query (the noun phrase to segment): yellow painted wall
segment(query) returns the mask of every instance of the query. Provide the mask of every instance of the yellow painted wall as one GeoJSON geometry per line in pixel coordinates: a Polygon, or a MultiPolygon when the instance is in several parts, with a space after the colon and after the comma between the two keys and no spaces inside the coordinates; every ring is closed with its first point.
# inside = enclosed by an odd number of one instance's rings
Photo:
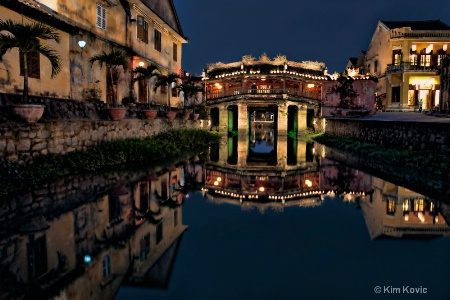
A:
{"type": "MultiPolygon", "coordinates": [[[[59,44],[52,40],[43,42],[43,43],[56,50],[62,59],[62,65],[61,72],[53,78],[51,78],[51,66],[49,60],[40,54],[40,79],[29,78],[29,95],[42,96],[47,96],[61,98],[70,98],[70,63],[68,59],[70,40],[69,34],[56,30],[59,33],[61,40],[59,44]]],[[[19,52],[16,47],[7,52],[2,58],[0,62],[0,92],[7,93],[21,93],[23,89],[23,76],[20,76],[19,52]]],[[[0,6],[0,15],[4,21],[6,19],[11,19],[17,22],[22,22],[22,16],[19,14],[4,7],[0,6]]],[[[33,22],[33,20],[23,17],[23,22],[33,22]]]]}

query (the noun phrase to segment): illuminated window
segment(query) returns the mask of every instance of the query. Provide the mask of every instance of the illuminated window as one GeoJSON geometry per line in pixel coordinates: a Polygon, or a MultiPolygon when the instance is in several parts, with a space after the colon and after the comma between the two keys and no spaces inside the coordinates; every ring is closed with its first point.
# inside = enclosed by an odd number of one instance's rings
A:
{"type": "Polygon", "coordinates": [[[429,67],[431,63],[431,55],[429,54],[423,54],[422,56],[421,54],[420,61],[420,66],[422,66],[429,67]]]}
{"type": "Polygon", "coordinates": [[[410,211],[410,200],[408,199],[404,199],[403,202],[403,211],[405,212],[410,211]]]}
{"type": "Polygon", "coordinates": [[[388,200],[387,203],[387,211],[386,209],[387,214],[392,215],[395,213],[395,202],[392,200],[388,200]]]}
{"type": "Polygon", "coordinates": [[[160,53],[161,51],[161,32],[156,29],[154,31],[154,46],[155,50],[159,51],[160,53]]]}
{"type": "Polygon", "coordinates": [[[96,27],[104,30],[106,29],[106,9],[101,5],[97,3],[96,14],[96,27]]]}
{"type": "Polygon", "coordinates": [[[393,53],[393,62],[391,62],[395,65],[400,65],[401,61],[401,58],[402,54],[400,49],[398,50],[394,50],[393,53]]]}
{"type": "Polygon", "coordinates": [[[423,211],[424,209],[424,200],[422,199],[417,199],[415,200],[414,201],[414,211],[423,211]]]}
{"type": "Polygon", "coordinates": [[[138,16],[137,19],[137,38],[147,44],[148,42],[148,24],[144,19],[142,16],[138,16]]]}
{"type": "Polygon", "coordinates": [[[411,56],[410,54],[410,64],[413,66],[417,66],[417,56],[416,54],[412,54],[411,56]]]}

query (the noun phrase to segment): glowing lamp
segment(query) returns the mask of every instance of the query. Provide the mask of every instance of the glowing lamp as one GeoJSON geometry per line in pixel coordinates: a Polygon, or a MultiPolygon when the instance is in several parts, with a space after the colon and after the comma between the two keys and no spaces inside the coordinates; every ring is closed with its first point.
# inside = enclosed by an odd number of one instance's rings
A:
{"type": "Polygon", "coordinates": [[[265,188],[263,187],[259,187],[259,191],[261,192],[264,192],[265,190],[265,188]]]}
{"type": "Polygon", "coordinates": [[[313,186],[312,185],[312,181],[308,179],[306,181],[305,179],[305,184],[309,187],[313,186]]]}
{"type": "Polygon", "coordinates": [[[86,42],[84,40],[80,40],[78,43],[79,47],[82,49],[86,46],[86,42]]]}
{"type": "Polygon", "coordinates": [[[91,256],[88,254],[87,253],[84,257],[84,262],[87,264],[91,262],[91,256]]]}
{"type": "Polygon", "coordinates": [[[219,184],[218,180],[217,182],[216,180],[214,183],[215,186],[218,186],[219,184]]]}
{"type": "Polygon", "coordinates": [[[444,44],[443,47],[443,51],[447,51],[447,44],[444,44]]]}
{"type": "Polygon", "coordinates": [[[144,62],[141,61],[137,64],[141,67],[145,66],[144,65],[144,62]]]}
{"type": "Polygon", "coordinates": [[[417,48],[418,47],[414,44],[413,44],[411,50],[415,52],[417,48]]]}
{"type": "Polygon", "coordinates": [[[313,88],[315,85],[311,83],[309,84],[307,84],[308,89],[309,88],[313,88]]]}

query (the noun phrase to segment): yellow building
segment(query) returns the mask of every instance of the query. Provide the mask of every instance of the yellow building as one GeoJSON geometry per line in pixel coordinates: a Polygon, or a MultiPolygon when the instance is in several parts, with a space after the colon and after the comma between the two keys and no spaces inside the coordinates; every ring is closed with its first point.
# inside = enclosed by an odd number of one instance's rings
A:
{"type": "MultiPolygon", "coordinates": [[[[113,89],[117,91],[119,104],[125,98],[130,98],[147,103],[146,87],[131,86],[131,71],[137,66],[145,66],[150,63],[156,64],[163,74],[174,73],[181,74],[182,44],[188,42],[183,34],[174,5],[172,0],[158,1],[124,1],[114,0],[92,1],[44,0],[33,0],[29,1],[8,1],[0,3],[0,19],[12,19],[16,21],[31,22],[40,21],[57,29],[61,37],[61,43],[50,42],[50,46],[55,48],[63,61],[62,72],[52,79],[50,63],[43,58],[36,57],[34,76],[30,76],[30,97],[43,96],[52,98],[82,100],[99,100],[111,103],[113,89]],[[96,64],[91,66],[88,61],[90,57],[113,50],[124,50],[130,63],[127,70],[119,70],[119,80],[110,80],[109,70],[96,64]]],[[[4,54],[0,63],[0,93],[12,94],[20,92],[23,88],[23,78],[20,74],[18,49],[4,54]]],[[[160,89],[152,96],[152,100],[158,103],[165,104],[167,100],[167,89],[160,89]]],[[[170,102],[176,107],[180,101],[175,92],[170,102]]]]}
{"type": "Polygon", "coordinates": [[[439,106],[441,87],[441,79],[439,73],[441,71],[443,58],[449,53],[446,47],[450,46],[450,27],[439,20],[429,21],[379,21],[367,51],[365,62],[365,70],[371,74],[378,77],[379,81],[376,93],[382,104],[384,109],[390,111],[418,111],[421,103],[423,110],[436,110],[439,106]]]}

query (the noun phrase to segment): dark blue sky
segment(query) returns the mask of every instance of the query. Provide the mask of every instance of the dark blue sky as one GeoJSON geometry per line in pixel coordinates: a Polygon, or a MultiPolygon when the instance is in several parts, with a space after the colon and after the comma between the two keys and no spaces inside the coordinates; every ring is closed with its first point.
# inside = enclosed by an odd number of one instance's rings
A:
{"type": "Polygon", "coordinates": [[[205,65],[219,61],[227,63],[241,60],[242,56],[250,54],[257,59],[264,52],[272,58],[279,54],[286,55],[288,60],[297,61],[320,61],[325,63],[330,73],[343,71],[349,57],[358,56],[361,50],[366,50],[379,20],[399,21],[408,20],[432,20],[439,19],[450,26],[450,0],[377,0],[317,0],[313,1],[283,0],[272,1],[262,0],[174,0],[184,34],[190,41],[183,46],[182,67],[191,73],[200,74],[205,65]]]}

